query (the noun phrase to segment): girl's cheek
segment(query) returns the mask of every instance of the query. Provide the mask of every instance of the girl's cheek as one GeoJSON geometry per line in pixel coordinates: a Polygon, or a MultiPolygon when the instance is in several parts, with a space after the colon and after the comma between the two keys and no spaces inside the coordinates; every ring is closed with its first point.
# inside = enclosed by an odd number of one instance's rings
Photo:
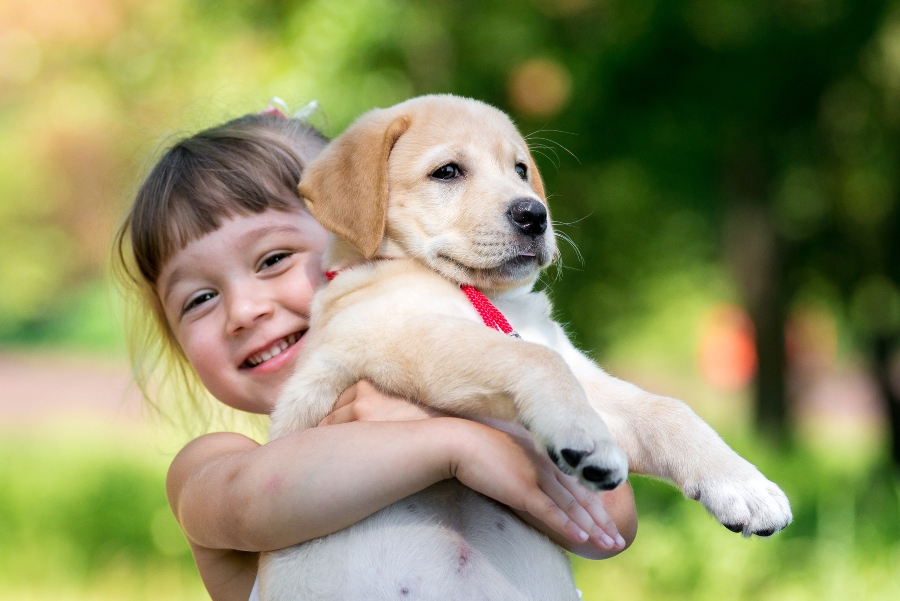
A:
{"type": "Polygon", "coordinates": [[[311,308],[312,300],[317,290],[326,280],[323,272],[322,261],[322,253],[309,253],[305,258],[305,263],[302,271],[303,277],[298,283],[294,293],[299,305],[298,308],[308,315],[311,308]]]}
{"type": "MultiPolygon", "coordinates": [[[[230,364],[225,356],[195,347],[189,351],[185,348],[185,353],[201,382],[215,397],[221,400],[227,399],[234,393],[229,376],[232,370],[230,364]]],[[[220,345],[213,345],[214,348],[220,345]]]]}
{"type": "Polygon", "coordinates": [[[193,327],[189,324],[181,327],[176,333],[176,338],[181,346],[188,361],[201,378],[205,379],[208,373],[214,370],[216,364],[221,362],[221,358],[215,358],[215,349],[219,349],[224,347],[221,341],[217,341],[207,332],[202,328],[193,327]]]}

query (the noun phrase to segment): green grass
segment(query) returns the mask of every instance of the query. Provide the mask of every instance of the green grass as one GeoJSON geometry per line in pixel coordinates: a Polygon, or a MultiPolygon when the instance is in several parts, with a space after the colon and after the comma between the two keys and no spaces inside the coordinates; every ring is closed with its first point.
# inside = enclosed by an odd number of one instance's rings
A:
{"type": "MultiPolygon", "coordinates": [[[[823,456],[800,450],[780,455],[757,445],[737,445],[786,490],[793,503],[795,522],[786,531],[770,539],[743,539],[715,523],[697,503],[686,501],[670,486],[643,478],[632,478],[640,515],[639,534],[633,547],[615,559],[599,562],[575,560],[576,579],[586,599],[673,600],[677,599],[724,600],[900,599],[900,500],[897,481],[889,470],[870,465],[850,469],[823,460],[823,456]]],[[[164,478],[169,456],[144,434],[119,434],[78,424],[26,433],[4,430],[0,443],[0,600],[206,599],[184,539],[169,512],[164,495],[164,478]]]]}
{"type": "Polygon", "coordinates": [[[639,600],[801,600],[856,599],[869,601],[900,599],[900,488],[891,470],[875,466],[853,473],[838,469],[811,452],[799,450],[785,455],[767,454],[763,448],[746,449],[746,454],[759,460],[761,470],[784,488],[792,503],[794,522],[785,531],[769,539],[743,539],[718,525],[697,503],[689,502],[668,485],[643,478],[632,478],[639,511],[639,532],[633,547],[619,556],[601,563],[575,559],[576,578],[587,600],[615,597],[639,600]]]}
{"type": "Polygon", "coordinates": [[[104,430],[59,428],[25,435],[4,431],[0,448],[0,557],[0,599],[201,599],[206,598],[186,543],[168,509],[163,488],[167,460],[143,437],[121,437],[104,430]]]}
{"type": "Polygon", "coordinates": [[[121,320],[118,315],[117,298],[109,283],[97,278],[69,291],[56,302],[42,308],[36,315],[26,319],[19,319],[0,313],[0,345],[12,348],[36,348],[112,354],[121,353],[125,347],[121,320]]]}

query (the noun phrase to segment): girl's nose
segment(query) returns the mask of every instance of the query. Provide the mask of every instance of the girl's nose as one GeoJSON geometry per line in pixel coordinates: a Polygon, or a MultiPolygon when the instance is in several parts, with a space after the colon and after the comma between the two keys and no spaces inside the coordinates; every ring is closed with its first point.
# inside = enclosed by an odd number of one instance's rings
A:
{"type": "Polygon", "coordinates": [[[273,308],[273,303],[266,295],[255,292],[245,291],[238,294],[232,294],[228,306],[227,323],[226,327],[229,334],[234,334],[244,329],[252,328],[267,316],[271,315],[273,308]]]}

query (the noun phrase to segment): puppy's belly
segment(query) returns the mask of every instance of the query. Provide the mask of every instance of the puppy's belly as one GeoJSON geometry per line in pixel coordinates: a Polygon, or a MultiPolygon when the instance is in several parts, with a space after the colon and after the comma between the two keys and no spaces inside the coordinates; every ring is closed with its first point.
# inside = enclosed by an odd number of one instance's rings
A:
{"type": "Polygon", "coordinates": [[[389,600],[442,601],[557,601],[578,600],[567,558],[560,548],[497,504],[453,481],[445,481],[395,503],[347,529],[307,543],[264,556],[260,570],[263,601],[374,601],[389,600]]]}

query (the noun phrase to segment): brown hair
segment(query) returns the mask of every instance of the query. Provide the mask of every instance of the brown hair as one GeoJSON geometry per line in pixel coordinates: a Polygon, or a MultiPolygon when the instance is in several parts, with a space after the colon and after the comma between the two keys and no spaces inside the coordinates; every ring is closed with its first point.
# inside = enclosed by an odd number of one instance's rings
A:
{"type": "Polygon", "coordinates": [[[269,113],[247,115],[182,139],[166,150],[139,187],[134,202],[114,239],[112,261],[114,274],[125,295],[125,326],[134,378],[146,401],[162,415],[161,406],[169,404],[162,397],[173,395],[188,397],[192,415],[182,412],[181,419],[211,413],[205,399],[209,397],[184,356],[168,324],[156,287],[160,272],[172,255],[192,241],[216,230],[230,217],[262,213],[268,209],[296,210],[304,206],[297,189],[304,166],[328,143],[327,138],[306,122],[269,113]]]}

